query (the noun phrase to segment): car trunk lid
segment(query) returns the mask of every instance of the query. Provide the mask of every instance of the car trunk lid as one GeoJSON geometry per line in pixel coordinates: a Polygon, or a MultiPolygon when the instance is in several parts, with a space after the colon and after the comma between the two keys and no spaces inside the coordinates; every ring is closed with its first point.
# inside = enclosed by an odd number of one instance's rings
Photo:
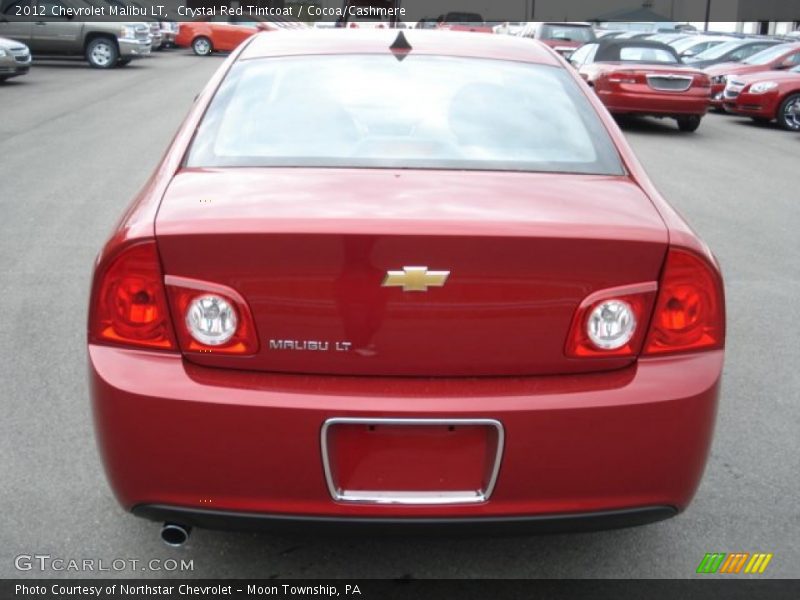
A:
{"type": "Polygon", "coordinates": [[[568,359],[564,353],[565,339],[576,308],[585,297],[600,289],[657,280],[667,247],[667,230],[653,205],[637,185],[625,177],[523,173],[389,170],[237,168],[184,170],[174,178],[162,202],[155,228],[165,274],[227,285],[243,296],[253,313],[261,347],[256,355],[243,357],[191,353],[186,358],[204,365],[272,371],[329,374],[426,376],[522,375],[600,370],[623,367],[630,359],[568,359]],[[413,267],[428,269],[427,275],[413,274],[413,267]]]}

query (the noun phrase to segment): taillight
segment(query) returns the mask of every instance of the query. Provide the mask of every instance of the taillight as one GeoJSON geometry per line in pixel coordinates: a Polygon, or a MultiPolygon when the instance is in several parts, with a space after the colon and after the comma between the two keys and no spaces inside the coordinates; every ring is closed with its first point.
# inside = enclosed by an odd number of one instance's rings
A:
{"type": "Polygon", "coordinates": [[[640,79],[635,71],[619,71],[608,74],[607,80],[611,83],[620,84],[635,84],[640,82],[640,79]]]}
{"type": "Polygon", "coordinates": [[[231,288],[217,284],[180,277],[167,276],[165,280],[174,317],[178,339],[182,350],[186,352],[213,353],[232,355],[251,355],[257,353],[259,345],[251,312],[243,297],[231,288]]]}
{"type": "Polygon", "coordinates": [[[172,332],[156,245],[154,241],[145,241],[128,246],[109,261],[105,267],[101,266],[96,276],[90,309],[90,340],[97,342],[109,342],[132,346],[175,350],[176,346],[172,332]]]}
{"type": "Polygon", "coordinates": [[[711,88],[711,80],[707,75],[703,74],[696,74],[694,77],[694,82],[698,87],[707,88],[711,88]]]}
{"type": "Polygon", "coordinates": [[[687,250],[670,249],[661,279],[657,301],[644,351],[648,355],[719,348],[724,345],[725,327],[724,294],[720,280],[713,268],[701,257],[687,250]]]}
{"type": "Polygon", "coordinates": [[[578,358],[617,357],[629,357],[636,356],[641,348],[650,314],[653,306],[657,287],[656,281],[607,289],[596,292],[586,298],[577,309],[568,336],[565,351],[567,356],[578,358]]]}

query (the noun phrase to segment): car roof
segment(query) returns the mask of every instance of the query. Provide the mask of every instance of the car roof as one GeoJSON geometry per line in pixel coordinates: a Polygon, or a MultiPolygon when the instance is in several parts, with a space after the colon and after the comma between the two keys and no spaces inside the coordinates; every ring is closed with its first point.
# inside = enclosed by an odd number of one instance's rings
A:
{"type": "Polygon", "coordinates": [[[660,49],[669,53],[677,58],[677,55],[673,47],[658,41],[639,39],[607,39],[603,38],[598,43],[598,49],[595,55],[595,62],[606,62],[619,60],[621,49],[626,47],[645,48],[660,49]]]}
{"type": "Polygon", "coordinates": [[[554,66],[563,66],[554,53],[545,46],[529,39],[512,36],[483,34],[471,32],[437,31],[427,30],[368,29],[337,28],[333,29],[288,30],[261,33],[253,37],[240,56],[240,60],[284,56],[293,56],[389,53],[391,45],[402,35],[411,47],[411,54],[418,54],[519,61],[554,66]]]}
{"type": "Polygon", "coordinates": [[[582,27],[592,27],[592,24],[588,22],[568,22],[566,21],[562,22],[558,22],[550,21],[548,22],[543,22],[540,24],[545,25],[567,26],[582,27]]]}
{"type": "Polygon", "coordinates": [[[768,38],[759,38],[747,37],[749,38],[743,38],[734,40],[730,40],[738,42],[742,46],[763,43],[769,43],[775,45],[781,44],[779,40],[768,38]]]}
{"type": "Polygon", "coordinates": [[[699,41],[704,41],[719,40],[724,42],[727,41],[736,41],[742,39],[731,35],[723,33],[719,33],[707,34],[696,34],[685,39],[691,39],[699,41]]]}

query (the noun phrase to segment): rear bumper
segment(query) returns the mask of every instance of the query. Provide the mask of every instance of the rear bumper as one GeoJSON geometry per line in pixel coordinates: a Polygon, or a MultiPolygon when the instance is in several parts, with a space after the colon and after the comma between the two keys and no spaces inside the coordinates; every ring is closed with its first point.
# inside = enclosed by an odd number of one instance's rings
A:
{"type": "Polygon", "coordinates": [[[598,95],[610,112],[617,114],[640,114],[666,116],[689,115],[705,115],[709,107],[709,98],[705,95],[649,92],[645,93],[628,93],[624,92],[599,90],[598,95]]]}
{"type": "Polygon", "coordinates": [[[303,517],[321,522],[346,519],[463,519],[555,517],[557,521],[584,514],[668,506],[670,514],[686,508],[699,485],[711,442],[723,357],[722,351],[646,360],[622,370],[596,374],[526,378],[436,379],[303,376],[245,372],[200,367],[186,362],[178,355],[89,345],[90,378],[99,447],[112,488],[124,508],[160,521],[173,517],[163,511],[179,511],[187,524],[219,523],[216,512],[253,514],[264,520],[303,517]],[[336,417],[473,418],[497,419],[505,429],[505,445],[495,488],[488,501],[467,505],[392,505],[335,501],[328,490],[321,457],[320,433],[325,420],[336,417]]]}
{"type": "Polygon", "coordinates": [[[132,510],[134,515],[155,521],[216,530],[285,532],[310,531],[316,533],[341,535],[376,534],[399,534],[403,535],[420,534],[502,534],[580,532],[613,529],[649,524],[670,518],[677,514],[676,508],[665,506],[647,507],[601,512],[530,516],[462,518],[373,518],[291,516],[190,509],[157,505],[139,505],[132,510]]]}

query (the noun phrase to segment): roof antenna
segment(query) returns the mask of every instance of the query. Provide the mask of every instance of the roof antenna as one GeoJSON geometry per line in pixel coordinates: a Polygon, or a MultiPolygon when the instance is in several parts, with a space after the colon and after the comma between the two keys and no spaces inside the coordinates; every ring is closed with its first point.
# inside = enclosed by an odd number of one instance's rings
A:
{"type": "Polygon", "coordinates": [[[389,48],[396,58],[401,62],[404,60],[413,48],[412,47],[406,38],[402,30],[401,30],[394,41],[389,48]]]}

